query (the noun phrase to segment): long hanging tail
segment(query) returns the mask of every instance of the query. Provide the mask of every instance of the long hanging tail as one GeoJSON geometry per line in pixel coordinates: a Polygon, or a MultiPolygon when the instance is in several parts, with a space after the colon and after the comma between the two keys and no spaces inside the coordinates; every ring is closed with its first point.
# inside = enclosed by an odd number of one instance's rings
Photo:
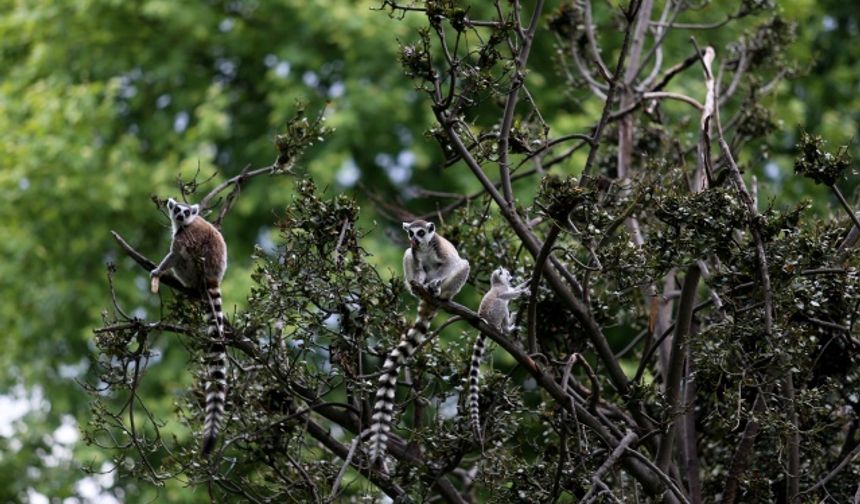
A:
{"type": "Polygon", "coordinates": [[[228,363],[224,341],[224,318],[222,306],[220,286],[218,282],[210,282],[207,288],[210,308],[207,312],[207,338],[218,341],[209,343],[206,356],[207,376],[205,386],[206,395],[205,400],[205,415],[203,433],[202,455],[207,456],[211,453],[216,443],[220,426],[225,409],[227,386],[226,378],[228,363]]]}
{"type": "Polygon", "coordinates": [[[485,334],[479,333],[475,341],[469,371],[469,391],[468,402],[470,413],[470,422],[473,429],[479,440],[482,440],[479,405],[479,391],[480,367],[485,347],[485,334]]]}
{"type": "Polygon", "coordinates": [[[398,344],[390,353],[385,362],[382,369],[382,374],[379,379],[379,387],[376,393],[372,417],[372,422],[370,426],[369,455],[371,463],[380,459],[385,453],[393,414],[396,384],[400,369],[424,341],[427,337],[431,321],[436,313],[436,309],[424,301],[420,301],[418,307],[418,314],[414,325],[407,331],[398,344]]]}

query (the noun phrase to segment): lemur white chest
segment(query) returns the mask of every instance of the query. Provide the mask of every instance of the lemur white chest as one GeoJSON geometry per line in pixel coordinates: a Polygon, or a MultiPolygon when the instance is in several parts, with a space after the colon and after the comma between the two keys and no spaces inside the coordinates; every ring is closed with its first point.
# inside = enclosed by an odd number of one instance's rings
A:
{"type": "Polygon", "coordinates": [[[427,246],[413,248],[413,256],[425,273],[430,273],[435,271],[441,267],[444,263],[444,262],[433,247],[428,244],[427,246]]]}

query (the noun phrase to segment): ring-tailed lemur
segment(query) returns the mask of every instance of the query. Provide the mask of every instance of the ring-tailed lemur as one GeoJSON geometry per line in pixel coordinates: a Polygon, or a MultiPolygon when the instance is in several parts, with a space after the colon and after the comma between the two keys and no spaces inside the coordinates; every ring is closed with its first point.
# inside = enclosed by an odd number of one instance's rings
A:
{"type": "MultiPolygon", "coordinates": [[[[403,228],[407,231],[411,247],[404,252],[403,265],[406,286],[412,295],[412,281],[423,286],[438,299],[449,300],[459,292],[468,278],[470,266],[468,261],[460,257],[456,249],[449,241],[435,233],[434,224],[423,220],[417,220],[410,223],[403,223],[403,228]]],[[[369,457],[372,463],[382,458],[386,449],[393,413],[396,384],[400,369],[426,339],[431,322],[436,312],[435,308],[422,299],[418,306],[418,313],[415,323],[403,336],[384,362],[373,409],[369,443],[369,457]]]]}
{"type": "Polygon", "coordinates": [[[220,232],[200,215],[200,205],[187,205],[179,203],[170,198],[166,205],[172,223],[172,241],[170,251],[151,273],[153,280],[153,290],[157,292],[157,278],[171,269],[177,278],[187,287],[198,290],[204,297],[204,311],[206,315],[208,344],[206,360],[207,372],[202,454],[206,457],[214,447],[225,408],[227,385],[226,376],[228,364],[224,339],[224,320],[220,286],[227,267],[227,253],[226,244],[220,232]]]}
{"type": "MultiPolygon", "coordinates": [[[[482,299],[478,312],[479,316],[489,325],[497,329],[504,334],[510,334],[515,328],[514,324],[515,314],[509,311],[509,302],[530,291],[527,287],[529,280],[515,287],[511,285],[512,277],[506,268],[500,267],[491,274],[491,286],[482,299]]],[[[481,431],[479,407],[479,384],[480,366],[485,346],[485,337],[484,333],[479,333],[474,344],[469,371],[469,394],[468,399],[471,425],[480,441],[482,437],[481,431]]]]}

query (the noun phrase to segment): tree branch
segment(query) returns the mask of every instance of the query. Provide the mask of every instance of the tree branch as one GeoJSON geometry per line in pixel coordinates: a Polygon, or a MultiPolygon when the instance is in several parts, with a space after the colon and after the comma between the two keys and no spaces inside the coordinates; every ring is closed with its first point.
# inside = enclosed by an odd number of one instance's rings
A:
{"type": "Polygon", "coordinates": [[[693,312],[696,296],[696,291],[701,274],[697,264],[692,264],[687,269],[681,294],[675,331],[673,337],[668,369],[666,374],[667,378],[665,392],[666,401],[669,406],[669,426],[666,433],[661,439],[655,462],[658,467],[666,473],[668,470],[673,450],[673,442],[679,427],[679,423],[683,418],[679,412],[681,384],[684,373],[686,357],[686,341],[690,331],[693,312]]]}

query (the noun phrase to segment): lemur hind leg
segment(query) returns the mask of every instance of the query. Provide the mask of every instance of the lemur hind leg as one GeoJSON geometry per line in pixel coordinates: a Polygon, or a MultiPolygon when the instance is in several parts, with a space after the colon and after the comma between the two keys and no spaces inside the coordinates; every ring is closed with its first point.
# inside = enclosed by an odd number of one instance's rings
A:
{"type": "Polygon", "coordinates": [[[503,324],[502,331],[505,335],[510,335],[514,333],[518,328],[515,324],[517,312],[511,312],[507,317],[503,324]]]}
{"type": "Polygon", "coordinates": [[[469,262],[465,260],[461,260],[458,264],[454,266],[441,277],[427,284],[427,287],[431,294],[440,299],[444,300],[448,300],[452,298],[460,291],[467,280],[470,272],[470,267],[469,262]]]}

